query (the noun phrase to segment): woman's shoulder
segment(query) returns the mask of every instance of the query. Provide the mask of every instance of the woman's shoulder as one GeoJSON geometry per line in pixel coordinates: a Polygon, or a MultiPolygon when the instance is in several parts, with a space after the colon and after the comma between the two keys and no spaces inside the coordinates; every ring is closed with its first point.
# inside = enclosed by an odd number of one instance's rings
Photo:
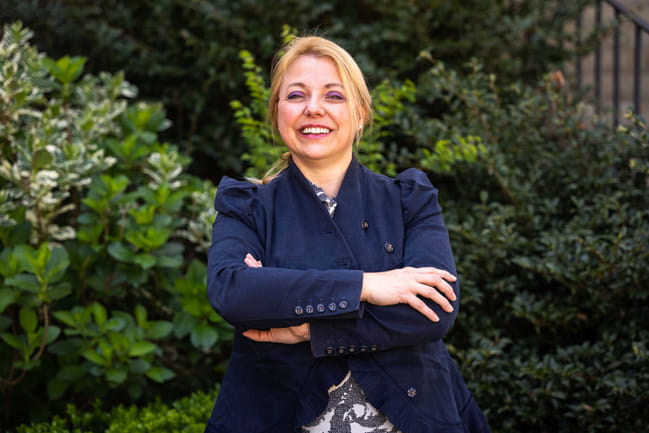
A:
{"type": "Polygon", "coordinates": [[[385,185],[384,187],[390,189],[396,194],[398,194],[404,214],[408,218],[414,218],[426,209],[437,212],[441,210],[438,201],[438,191],[432,184],[427,174],[419,169],[413,168],[409,168],[397,174],[394,178],[371,172],[375,182],[379,182],[385,185]]]}
{"type": "Polygon", "coordinates": [[[223,176],[218,185],[214,205],[215,209],[219,212],[228,214],[246,212],[251,208],[256,200],[259,185],[246,180],[238,180],[227,176],[223,176]]]}
{"type": "Polygon", "coordinates": [[[376,184],[382,184],[389,188],[396,188],[400,190],[401,195],[409,195],[418,190],[435,190],[426,173],[421,170],[414,168],[409,168],[399,173],[394,177],[390,177],[373,171],[365,167],[365,170],[372,182],[376,184]]]}

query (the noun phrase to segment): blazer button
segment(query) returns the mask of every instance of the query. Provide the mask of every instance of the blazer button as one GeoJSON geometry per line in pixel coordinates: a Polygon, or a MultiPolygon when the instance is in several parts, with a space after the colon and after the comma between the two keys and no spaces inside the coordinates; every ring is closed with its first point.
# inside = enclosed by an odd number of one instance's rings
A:
{"type": "Polygon", "coordinates": [[[334,304],[333,302],[328,305],[329,310],[333,312],[334,311],[335,311],[337,307],[335,303],[334,304]]]}
{"type": "Polygon", "coordinates": [[[338,353],[342,355],[343,354],[345,354],[346,350],[346,348],[341,346],[341,347],[338,348],[338,353]]]}
{"type": "Polygon", "coordinates": [[[415,397],[417,393],[416,389],[412,387],[410,387],[407,391],[408,398],[409,397],[415,397]]]}
{"type": "Polygon", "coordinates": [[[325,310],[325,306],[322,304],[318,304],[316,308],[319,313],[323,313],[325,310]]]}
{"type": "Polygon", "coordinates": [[[341,309],[346,309],[348,305],[348,302],[345,300],[341,300],[338,305],[341,309]]]}
{"type": "Polygon", "coordinates": [[[388,242],[386,244],[385,242],[384,248],[387,253],[391,253],[390,254],[394,252],[394,247],[392,243],[388,242]]]}
{"type": "Polygon", "coordinates": [[[351,353],[356,353],[357,350],[356,346],[352,345],[351,344],[348,348],[348,352],[351,353]]]}
{"type": "Polygon", "coordinates": [[[300,306],[296,306],[294,311],[295,311],[296,316],[297,315],[302,315],[304,311],[302,307],[300,306]]]}
{"type": "Polygon", "coordinates": [[[326,347],[325,352],[326,355],[332,355],[334,352],[334,348],[332,347],[326,347]]]}
{"type": "Polygon", "coordinates": [[[307,305],[305,308],[306,313],[308,314],[312,314],[314,311],[314,307],[311,305],[307,305]]]}
{"type": "Polygon", "coordinates": [[[363,219],[361,222],[361,228],[366,231],[369,227],[369,224],[367,220],[363,219]]]}
{"type": "Polygon", "coordinates": [[[369,350],[368,346],[362,345],[359,349],[360,352],[363,353],[367,352],[369,350]]]}
{"type": "Polygon", "coordinates": [[[379,349],[377,347],[376,345],[370,345],[370,351],[375,352],[379,349]]]}

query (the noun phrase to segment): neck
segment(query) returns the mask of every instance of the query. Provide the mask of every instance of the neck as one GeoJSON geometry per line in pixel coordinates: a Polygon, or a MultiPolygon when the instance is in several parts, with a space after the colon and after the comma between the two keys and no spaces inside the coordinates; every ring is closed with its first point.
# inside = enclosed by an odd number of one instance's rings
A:
{"type": "Polygon", "coordinates": [[[339,191],[346,172],[352,160],[352,154],[350,153],[348,158],[337,162],[333,164],[317,161],[310,161],[306,162],[293,157],[293,160],[302,173],[308,180],[317,185],[329,196],[336,197],[339,191]]]}

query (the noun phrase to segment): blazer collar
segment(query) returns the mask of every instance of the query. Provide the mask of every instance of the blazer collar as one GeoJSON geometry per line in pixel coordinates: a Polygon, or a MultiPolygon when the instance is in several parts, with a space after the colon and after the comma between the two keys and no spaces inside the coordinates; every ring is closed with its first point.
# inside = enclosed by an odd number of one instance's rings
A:
{"type": "MultiPolygon", "coordinates": [[[[349,255],[350,264],[353,269],[359,269],[363,252],[361,250],[364,243],[364,232],[361,224],[365,219],[366,208],[365,204],[366,186],[366,170],[360,163],[354,155],[346,172],[338,194],[335,198],[338,204],[334,217],[330,218],[324,207],[319,201],[308,179],[306,179],[297,166],[291,160],[289,164],[287,180],[304,194],[308,194],[321,210],[318,214],[327,215],[326,222],[322,220],[338,235],[349,255]]],[[[309,208],[309,204],[304,204],[309,208]]]]}
{"type": "MultiPolygon", "coordinates": [[[[352,160],[345,174],[338,194],[335,199],[339,207],[355,207],[362,206],[362,186],[364,179],[363,167],[354,154],[352,160]]],[[[314,196],[313,189],[310,182],[303,174],[291,158],[287,171],[289,175],[289,179],[302,189],[308,190],[314,196]]]]}

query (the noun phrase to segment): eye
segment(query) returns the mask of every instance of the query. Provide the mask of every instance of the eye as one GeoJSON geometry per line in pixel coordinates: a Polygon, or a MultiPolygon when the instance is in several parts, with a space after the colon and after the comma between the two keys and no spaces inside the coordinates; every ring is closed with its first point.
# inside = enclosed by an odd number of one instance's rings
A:
{"type": "Polygon", "coordinates": [[[345,97],[339,92],[331,91],[333,92],[329,92],[324,96],[324,100],[328,102],[335,103],[340,103],[345,102],[345,97]]]}
{"type": "Polygon", "coordinates": [[[301,102],[305,100],[306,100],[306,95],[302,92],[295,91],[297,92],[292,92],[285,98],[289,101],[294,102],[301,102]]]}

